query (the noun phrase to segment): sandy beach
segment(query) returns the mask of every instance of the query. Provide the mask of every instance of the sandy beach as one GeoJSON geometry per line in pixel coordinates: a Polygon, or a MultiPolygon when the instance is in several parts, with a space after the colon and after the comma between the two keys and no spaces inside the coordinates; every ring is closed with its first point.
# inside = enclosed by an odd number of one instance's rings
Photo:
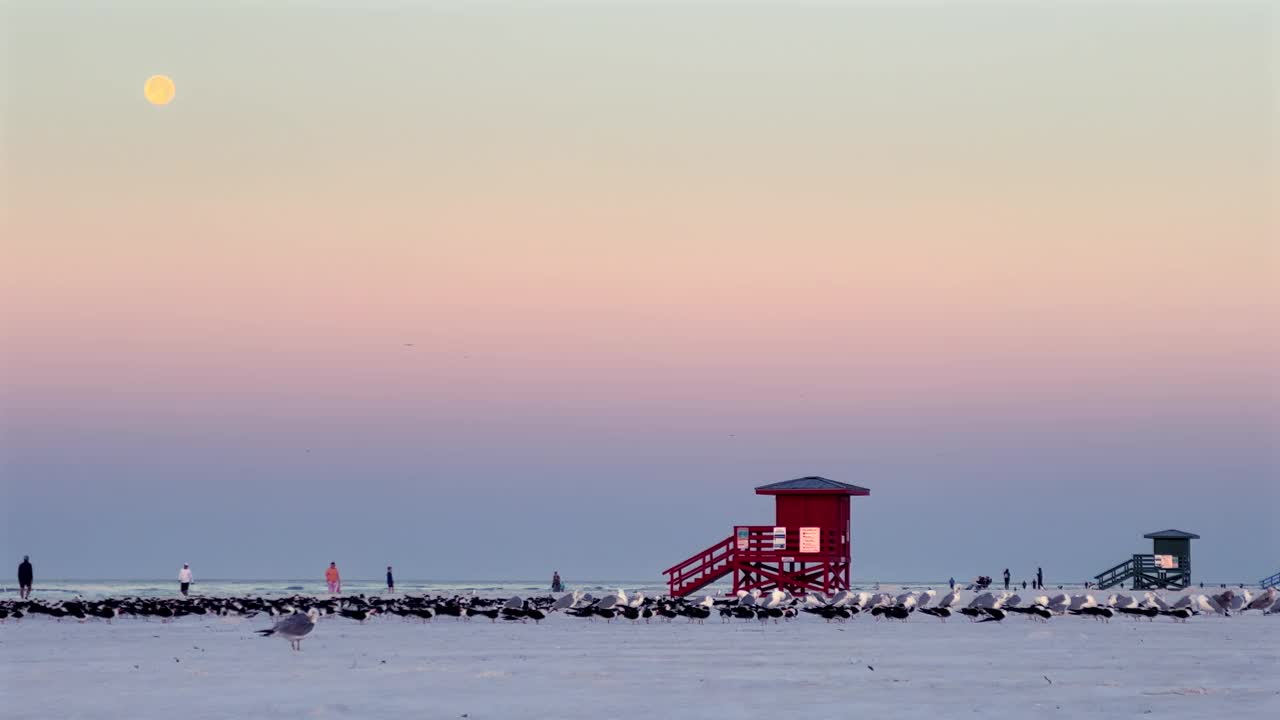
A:
{"type": "Polygon", "coordinates": [[[898,718],[932,718],[976,714],[988,717],[1154,716],[1185,719],[1280,710],[1280,617],[1251,614],[1231,618],[1201,617],[1188,622],[1115,620],[1108,624],[1077,617],[1056,617],[1045,625],[1013,618],[1001,624],[976,624],[957,618],[945,624],[919,616],[906,623],[880,622],[864,617],[840,625],[806,617],[778,625],[753,622],[631,625],[554,616],[539,626],[437,619],[428,625],[384,617],[361,625],[338,617],[322,620],[299,654],[283,642],[253,633],[269,625],[269,618],[188,618],[168,624],[135,620],[78,623],[35,618],[0,626],[0,655],[5,660],[6,718],[317,718],[625,718],[648,717],[719,718],[746,715],[828,718],[867,713],[898,718]]]}

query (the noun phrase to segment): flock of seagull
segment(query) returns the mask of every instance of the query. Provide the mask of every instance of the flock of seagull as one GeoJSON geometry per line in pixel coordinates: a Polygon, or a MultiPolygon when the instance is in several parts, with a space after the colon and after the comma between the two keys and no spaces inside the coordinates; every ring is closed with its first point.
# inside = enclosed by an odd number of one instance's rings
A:
{"type": "Polygon", "coordinates": [[[579,590],[556,597],[493,599],[474,596],[407,596],[396,598],[358,595],[320,598],[303,596],[268,599],[257,597],[129,598],[48,602],[36,600],[0,601],[0,623],[38,615],[79,620],[128,618],[157,619],[164,623],[186,616],[254,617],[265,614],[276,622],[258,634],[284,638],[295,651],[322,618],[342,618],[361,623],[376,617],[394,617],[426,623],[436,618],[539,623],[553,613],[584,619],[638,623],[671,622],[680,618],[699,625],[716,614],[723,621],[785,622],[807,613],[829,622],[845,622],[865,613],[879,620],[906,621],[915,613],[945,621],[956,614],[975,622],[1001,622],[1015,613],[1040,623],[1061,615],[1086,616],[1105,623],[1118,616],[1151,620],[1162,615],[1183,623],[1196,615],[1229,615],[1251,611],[1280,615],[1280,600],[1274,587],[1255,594],[1248,589],[1228,590],[1217,595],[1187,594],[1171,602],[1153,591],[1138,595],[1112,594],[1101,602],[1092,594],[1021,595],[1007,592],[983,592],[964,602],[966,590],[954,589],[939,598],[937,590],[898,593],[842,591],[829,598],[819,593],[796,597],[785,591],[738,593],[736,597],[691,599],[663,597],[651,598],[639,592],[629,595],[622,590],[599,597],[579,590]]]}

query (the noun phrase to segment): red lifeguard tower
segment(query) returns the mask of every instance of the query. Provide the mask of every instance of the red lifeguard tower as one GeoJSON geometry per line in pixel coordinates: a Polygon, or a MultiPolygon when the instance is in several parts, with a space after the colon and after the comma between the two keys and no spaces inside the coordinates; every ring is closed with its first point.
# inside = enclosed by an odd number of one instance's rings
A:
{"type": "Polygon", "coordinates": [[[738,525],[730,537],[664,571],[671,596],[685,596],[733,572],[733,593],[740,591],[783,589],[798,594],[813,591],[828,593],[849,589],[851,556],[850,515],[850,496],[870,496],[870,489],[813,476],[756,487],[756,494],[776,496],[776,526],[738,525]]]}

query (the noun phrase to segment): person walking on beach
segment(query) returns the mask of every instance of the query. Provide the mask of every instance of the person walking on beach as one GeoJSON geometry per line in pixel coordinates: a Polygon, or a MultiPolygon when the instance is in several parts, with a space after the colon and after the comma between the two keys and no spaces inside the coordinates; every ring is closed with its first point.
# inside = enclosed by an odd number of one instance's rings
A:
{"type": "Polygon", "coordinates": [[[23,561],[18,565],[18,581],[21,599],[25,600],[30,598],[31,590],[33,583],[33,567],[29,560],[29,556],[24,555],[23,561]]]}
{"type": "Polygon", "coordinates": [[[192,582],[192,572],[188,564],[184,563],[182,568],[179,573],[180,592],[184,597],[188,596],[190,585],[192,582]]]}
{"type": "Polygon", "coordinates": [[[553,576],[551,586],[551,590],[554,592],[560,592],[563,590],[563,586],[558,570],[553,572],[553,576]]]}
{"type": "Polygon", "coordinates": [[[1010,589],[1010,572],[1007,567],[1003,572],[1004,588],[1006,591],[1010,589]]]}
{"type": "Polygon", "coordinates": [[[1043,580],[1043,575],[1042,568],[1038,567],[1036,575],[1036,584],[1037,588],[1042,590],[1044,589],[1043,580]]]}
{"type": "Polygon", "coordinates": [[[339,572],[336,566],[336,562],[331,562],[330,566],[325,572],[325,578],[328,588],[329,594],[335,594],[341,592],[341,581],[339,572]]]}
{"type": "Polygon", "coordinates": [[[386,575],[387,593],[394,593],[394,581],[392,569],[392,566],[387,566],[386,575]]]}
{"type": "Polygon", "coordinates": [[[949,585],[951,590],[955,590],[955,581],[953,576],[949,580],[949,585]]]}

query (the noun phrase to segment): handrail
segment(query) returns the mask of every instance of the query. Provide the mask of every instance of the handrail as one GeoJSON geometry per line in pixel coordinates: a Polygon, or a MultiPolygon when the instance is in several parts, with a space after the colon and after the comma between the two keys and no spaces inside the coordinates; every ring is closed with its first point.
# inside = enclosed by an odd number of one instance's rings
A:
{"type": "Polygon", "coordinates": [[[723,546],[732,544],[734,537],[729,537],[710,546],[702,552],[696,553],[685,560],[663,571],[663,574],[670,574],[674,571],[701,559],[705,556],[713,553],[723,546]]]}
{"type": "Polygon", "coordinates": [[[1101,579],[1105,576],[1117,573],[1122,570],[1131,569],[1134,559],[1130,558],[1109,569],[1095,575],[1095,579],[1101,579]]]}
{"type": "Polygon", "coordinates": [[[1260,586],[1264,589],[1280,586],[1280,572],[1278,572],[1260,581],[1260,586]]]}
{"type": "Polygon", "coordinates": [[[706,584],[727,573],[732,567],[733,545],[731,536],[663,572],[668,575],[669,591],[674,595],[680,595],[706,584]]]}
{"type": "Polygon", "coordinates": [[[1122,583],[1129,578],[1139,573],[1141,568],[1141,556],[1133,555],[1132,557],[1099,574],[1094,578],[1099,589],[1106,589],[1122,583]]]}
{"type": "Polygon", "coordinates": [[[726,549],[725,551],[702,556],[696,559],[696,567],[690,568],[680,568],[670,574],[669,582],[673,584],[681,584],[688,579],[698,577],[715,569],[723,561],[727,566],[731,551],[726,549]]]}

